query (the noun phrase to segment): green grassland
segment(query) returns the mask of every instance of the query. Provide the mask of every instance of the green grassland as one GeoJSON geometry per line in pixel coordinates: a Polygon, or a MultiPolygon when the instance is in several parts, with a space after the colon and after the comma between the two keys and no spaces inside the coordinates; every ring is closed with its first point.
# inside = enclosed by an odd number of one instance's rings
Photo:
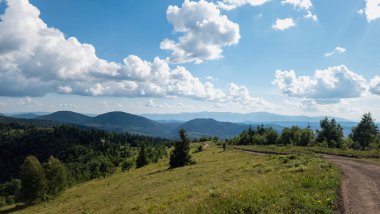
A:
{"type": "Polygon", "coordinates": [[[216,146],[212,145],[202,152],[192,154],[196,164],[176,169],[168,169],[168,159],[164,159],[158,162],[139,169],[133,169],[127,172],[119,172],[105,179],[98,179],[77,185],[67,190],[56,199],[19,210],[15,213],[169,213],[333,213],[336,209],[337,197],[340,181],[340,172],[336,167],[312,154],[297,154],[285,155],[255,154],[232,149],[225,151],[216,146]]]}
{"type": "Polygon", "coordinates": [[[380,158],[380,150],[367,150],[369,151],[362,150],[344,149],[334,148],[312,147],[305,147],[289,145],[285,146],[269,145],[270,146],[252,145],[246,146],[233,146],[235,148],[254,151],[267,153],[290,154],[312,154],[314,153],[325,154],[343,156],[355,158],[371,159],[375,159],[380,158]]]}

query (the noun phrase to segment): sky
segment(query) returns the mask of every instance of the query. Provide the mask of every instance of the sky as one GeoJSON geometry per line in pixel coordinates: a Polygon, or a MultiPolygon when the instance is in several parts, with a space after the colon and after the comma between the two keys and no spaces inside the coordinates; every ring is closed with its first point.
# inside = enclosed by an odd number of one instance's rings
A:
{"type": "Polygon", "coordinates": [[[305,0],[149,0],[48,0],[0,0],[0,112],[49,112],[64,110],[95,114],[113,111],[123,111],[136,114],[151,113],[170,113],[207,111],[244,113],[262,111],[290,115],[337,116],[358,121],[364,112],[372,112],[376,120],[380,118],[380,0],[341,0],[327,1],[305,0]]]}

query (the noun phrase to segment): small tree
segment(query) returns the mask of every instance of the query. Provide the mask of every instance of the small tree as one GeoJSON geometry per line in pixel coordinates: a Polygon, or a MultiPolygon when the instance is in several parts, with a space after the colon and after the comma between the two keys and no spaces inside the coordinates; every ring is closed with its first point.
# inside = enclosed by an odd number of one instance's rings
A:
{"type": "Polygon", "coordinates": [[[343,129],[340,125],[336,123],[335,119],[334,119],[329,120],[327,117],[320,121],[320,125],[321,129],[317,131],[317,139],[318,143],[327,142],[329,148],[339,147],[337,148],[341,147],[343,138],[343,129]]]}
{"type": "Polygon", "coordinates": [[[371,113],[368,113],[363,115],[361,120],[359,124],[355,127],[353,128],[350,136],[355,143],[356,141],[359,145],[360,149],[364,149],[368,147],[371,143],[374,143],[379,132],[377,127],[372,117],[371,113]]]}
{"type": "Polygon", "coordinates": [[[46,193],[47,181],[46,177],[45,172],[41,164],[35,156],[29,156],[25,158],[24,162],[21,167],[20,175],[21,185],[21,193],[20,191],[21,200],[26,203],[29,204],[37,200],[40,200],[44,198],[46,193]]]}
{"type": "Polygon", "coordinates": [[[149,163],[147,157],[145,146],[143,143],[140,148],[140,150],[136,160],[136,168],[140,168],[148,164],[149,163]]]}
{"type": "Polygon", "coordinates": [[[191,163],[191,157],[189,153],[190,149],[190,142],[184,129],[182,129],[179,131],[180,141],[175,142],[174,149],[171,154],[169,164],[171,168],[180,167],[191,163]]]}
{"type": "Polygon", "coordinates": [[[47,194],[51,196],[55,196],[57,195],[65,189],[67,184],[67,172],[65,166],[61,163],[59,159],[55,158],[52,156],[50,156],[46,163],[44,165],[47,181],[47,194]]]}

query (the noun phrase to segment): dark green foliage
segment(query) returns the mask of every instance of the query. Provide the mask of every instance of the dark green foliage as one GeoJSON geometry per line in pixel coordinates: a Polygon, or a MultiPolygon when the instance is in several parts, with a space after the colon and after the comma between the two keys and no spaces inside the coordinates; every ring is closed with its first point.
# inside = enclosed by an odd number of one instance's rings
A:
{"type": "Polygon", "coordinates": [[[174,149],[171,154],[169,164],[171,168],[179,167],[184,166],[191,163],[191,157],[189,153],[190,149],[190,141],[187,136],[186,132],[184,129],[180,129],[182,130],[179,130],[180,141],[175,142],[174,149]]]}
{"type": "Polygon", "coordinates": [[[364,150],[370,146],[370,144],[374,143],[376,140],[377,136],[379,133],[378,129],[372,117],[371,113],[368,113],[363,115],[361,120],[359,124],[355,127],[352,130],[350,137],[355,143],[357,143],[359,148],[364,150]]]}
{"type": "Polygon", "coordinates": [[[279,139],[280,144],[287,145],[289,144],[294,145],[299,145],[301,141],[302,130],[298,126],[294,126],[290,128],[284,128],[284,129],[281,135],[280,140],[279,139]]]}
{"type": "Polygon", "coordinates": [[[294,126],[290,128],[284,128],[284,129],[278,141],[280,144],[287,145],[292,144],[290,145],[302,146],[306,146],[314,140],[314,132],[309,127],[304,129],[298,127],[298,126],[294,126]]]}
{"type": "Polygon", "coordinates": [[[45,172],[41,164],[36,157],[32,156],[27,156],[25,160],[21,167],[20,176],[21,183],[20,200],[28,204],[36,201],[44,199],[46,195],[47,185],[47,181],[46,177],[45,172]]]}
{"type": "Polygon", "coordinates": [[[42,164],[45,170],[47,181],[47,188],[46,192],[49,196],[53,196],[53,197],[57,195],[65,189],[67,185],[67,172],[65,166],[58,160],[60,159],[55,158],[52,156],[50,156],[46,163],[42,164]]]}
{"type": "Polygon", "coordinates": [[[250,128],[244,131],[238,136],[233,139],[230,141],[234,144],[241,145],[266,145],[275,144],[278,137],[278,135],[276,131],[275,131],[271,128],[266,128],[265,129],[263,125],[259,126],[257,126],[257,127],[254,131],[250,126],[250,128]]]}
{"type": "Polygon", "coordinates": [[[164,155],[165,146],[170,144],[170,141],[160,138],[155,138],[124,133],[110,133],[103,131],[91,129],[81,129],[68,126],[60,126],[52,128],[41,128],[38,126],[31,126],[30,124],[18,123],[15,119],[10,122],[0,120],[0,183],[8,181],[14,178],[18,178],[20,166],[28,155],[34,155],[40,160],[44,162],[52,155],[60,160],[67,168],[69,185],[91,179],[108,175],[117,167],[127,159],[135,155],[134,148],[143,143],[154,147],[154,159],[158,159],[164,155]],[[162,147],[163,149],[155,149],[162,147]]]}
{"type": "Polygon", "coordinates": [[[135,161],[133,159],[129,158],[130,159],[125,160],[121,165],[123,171],[127,171],[133,168],[135,164],[135,161]]]}
{"type": "Polygon", "coordinates": [[[140,148],[140,150],[137,157],[136,162],[136,168],[140,168],[148,164],[149,163],[148,160],[146,152],[145,145],[143,144],[140,148]]]}
{"type": "Polygon", "coordinates": [[[21,181],[18,179],[12,179],[11,181],[0,184],[0,206],[15,203],[19,199],[21,186],[21,181]]]}
{"type": "Polygon", "coordinates": [[[223,145],[223,150],[226,151],[227,147],[227,143],[224,142],[223,145]]]}
{"type": "Polygon", "coordinates": [[[204,146],[203,145],[199,145],[196,150],[195,152],[199,153],[200,152],[204,151],[204,146]]]}
{"type": "Polygon", "coordinates": [[[321,129],[317,131],[317,142],[321,143],[326,142],[329,148],[339,148],[342,146],[343,134],[343,128],[333,119],[329,120],[326,116],[326,118],[320,121],[320,125],[321,129]]]}

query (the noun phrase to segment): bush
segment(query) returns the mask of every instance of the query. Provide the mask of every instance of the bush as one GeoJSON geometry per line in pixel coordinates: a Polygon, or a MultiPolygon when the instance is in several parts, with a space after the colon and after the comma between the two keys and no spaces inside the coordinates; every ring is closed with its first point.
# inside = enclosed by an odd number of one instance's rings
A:
{"type": "Polygon", "coordinates": [[[130,159],[125,160],[121,165],[123,171],[127,171],[133,168],[134,167],[134,163],[135,163],[133,159],[129,158],[130,159]]]}

